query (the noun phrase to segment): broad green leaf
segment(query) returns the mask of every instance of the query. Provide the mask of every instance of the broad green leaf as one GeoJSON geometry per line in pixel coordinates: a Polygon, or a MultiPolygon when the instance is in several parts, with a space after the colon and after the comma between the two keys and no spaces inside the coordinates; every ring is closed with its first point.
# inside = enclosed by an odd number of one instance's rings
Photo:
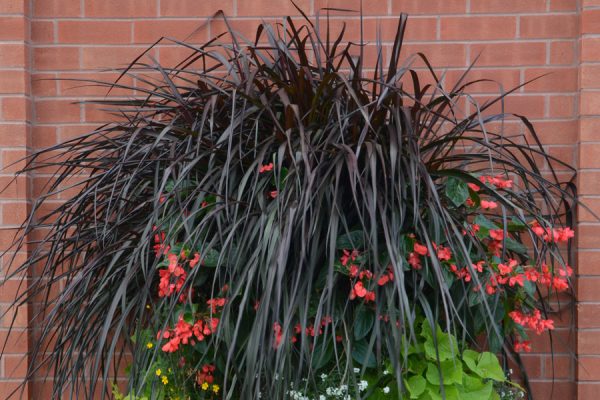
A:
{"type": "Polygon", "coordinates": [[[324,367],[331,359],[333,355],[333,347],[329,341],[325,346],[323,343],[320,343],[315,346],[312,356],[312,366],[314,370],[318,370],[324,367]]]}
{"type": "Polygon", "coordinates": [[[513,239],[509,237],[505,237],[504,242],[506,249],[517,253],[523,255],[527,255],[528,251],[527,247],[513,239]]]}
{"type": "Polygon", "coordinates": [[[499,227],[494,223],[484,216],[480,214],[479,214],[474,218],[474,223],[478,225],[482,228],[487,228],[485,229],[492,230],[499,229],[499,227]]]}
{"type": "Polygon", "coordinates": [[[464,383],[460,391],[461,399],[470,400],[489,400],[495,392],[494,393],[493,387],[493,383],[490,381],[484,382],[481,378],[470,377],[465,375],[464,383]]]}
{"type": "Polygon", "coordinates": [[[504,382],[506,378],[496,355],[490,352],[479,353],[472,350],[465,350],[463,353],[463,360],[469,369],[482,378],[487,379],[492,379],[499,382],[504,382]]]}
{"type": "Polygon", "coordinates": [[[454,177],[450,177],[447,182],[445,192],[447,197],[458,207],[465,203],[469,196],[469,190],[467,184],[462,180],[454,177]]]}
{"type": "Polygon", "coordinates": [[[352,356],[354,360],[365,366],[369,368],[375,368],[377,365],[375,356],[372,351],[373,350],[369,351],[369,346],[367,342],[363,339],[354,343],[352,352],[352,356]]]}
{"type": "Polygon", "coordinates": [[[451,359],[458,356],[458,346],[456,338],[452,335],[445,333],[437,326],[435,342],[433,336],[427,336],[424,345],[426,355],[428,359],[443,361],[451,359]]]}
{"type": "Polygon", "coordinates": [[[363,305],[361,305],[355,310],[354,327],[354,336],[355,340],[359,340],[365,337],[371,330],[374,324],[375,320],[375,313],[363,305]]]}
{"type": "Polygon", "coordinates": [[[462,400],[458,387],[452,386],[444,386],[444,391],[445,399],[448,400],[462,400]]]}
{"type": "MultiPolygon", "coordinates": [[[[202,266],[208,267],[212,267],[213,268],[218,266],[221,255],[218,251],[214,249],[211,249],[201,253],[202,266]]],[[[222,263],[222,258],[221,261],[222,263]]]]}
{"type": "Polygon", "coordinates": [[[482,374],[481,373],[478,368],[477,366],[477,362],[479,355],[479,353],[475,351],[468,349],[463,352],[462,356],[463,360],[469,369],[478,375],[482,374]]]}
{"type": "Polygon", "coordinates": [[[462,363],[458,360],[449,360],[440,362],[440,368],[434,363],[428,363],[427,366],[426,377],[429,382],[435,385],[443,384],[444,385],[461,384],[463,377],[462,363]],[[441,377],[442,381],[440,381],[440,371],[441,373],[441,377]]]}
{"type": "Polygon", "coordinates": [[[462,362],[457,358],[445,361],[440,363],[442,374],[444,381],[444,385],[457,384],[462,384],[463,371],[462,362]]]}
{"type": "Polygon", "coordinates": [[[499,382],[502,382],[506,380],[506,378],[496,355],[492,353],[488,352],[484,352],[480,354],[478,361],[477,366],[479,370],[483,371],[484,378],[492,379],[499,382]]]}
{"type": "Polygon", "coordinates": [[[432,400],[443,400],[443,399],[439,392],[439,386],[430,384],[428,383],[426,390],[425,396],[423,396],[423,399],[432,400]]]}
{"type": "Polygon", "coordinates": [[[409,394],[411,399],[418,399],[424,392],[427,386],[427,382],[423,376],[419,375],[415,375],[404,381],[405,385],[409,394]]]}
{"type": "Polygon", "coordinates": [[[338,250],[347,249],[349,250],[354,249],[360,249],[364,248],[364,232],[360,230],[355,231],[351,231],[346,234],[343,234],[338,237],[336,241],[336,247],[338,250]]]}

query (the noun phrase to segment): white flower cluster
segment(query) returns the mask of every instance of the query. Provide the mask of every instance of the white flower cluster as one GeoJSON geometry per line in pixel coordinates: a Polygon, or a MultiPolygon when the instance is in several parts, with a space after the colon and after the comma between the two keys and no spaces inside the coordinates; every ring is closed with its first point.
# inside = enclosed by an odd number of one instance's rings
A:
{"type": "MultiPolygon", "coordinates": [[[[290,390],[287,392],[290,400],[354,400],[350,394],[349,391],[348,385],[344,384],[337,386],[329,386],[324,390],[325,394],[320,394],[316,397],[312,398],[300,391],[294,390],[290,390]]],[[[360,380],[357,385],[358,392],[364,392],[368,389],[369,385],[368,381],[364,380],[360,380]]],[[[326,383],[329,378],[327,374],[323,373],[319,377],[323,383],[326,383]]],[[[386,394],[390,393],[390,388],[387,386],[379,390],[386,394]]],[[[358,368],[354,368],[353,373],[358,374],[362,371],[358,368]]],[[[389,371],[385,371],[384,374],[389,374],[389,371]]]]}
{"type": "Polygon", "coordinates": [[[288,390],[288,394],[292,400],[311,400],[310,398],[306,396],[302,393],[298,391],[290,390],[289,392],[288,390]]]}

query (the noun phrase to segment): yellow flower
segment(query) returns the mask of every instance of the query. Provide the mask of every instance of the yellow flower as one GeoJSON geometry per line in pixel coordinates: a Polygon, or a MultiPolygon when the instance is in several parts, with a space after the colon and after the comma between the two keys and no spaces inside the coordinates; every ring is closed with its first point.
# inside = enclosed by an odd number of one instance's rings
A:
{"type": "Polygon", "coordinates": [[[162,383],[165,385],[169,384],[167,383],[169,382],[167,377],[166,376],[162,376],[162,383]]]}
{"type": "Polygon", "coordinates": [[[161,369],[157,369],[155,372],[157,376],[161,376],[162,372],[161,369]]]}
{"type": "Polygon", "coordinates": [[[151,349],[153,348],[153,344],[152,342],[148,342],[146,345],[147,349],[151,349]]]}
{"type": "Polygon", "coordinates": [[[212,387],[213,392],[216,394],[219,392],[220,387],[217,385],[215,383],[212,387]]]}
{"type": "Polygon", "coordinates": [[[206,390],[204,391],[208,390],[209,386],[210,385],[206,382],[204,382],[201,386],[202,390],[206,390]]]}
{"type": "Polygon", "coordinates": [[[168,372],[171,373],[172,371],[172,369],[170,368],[168,368],[168,372]]]}

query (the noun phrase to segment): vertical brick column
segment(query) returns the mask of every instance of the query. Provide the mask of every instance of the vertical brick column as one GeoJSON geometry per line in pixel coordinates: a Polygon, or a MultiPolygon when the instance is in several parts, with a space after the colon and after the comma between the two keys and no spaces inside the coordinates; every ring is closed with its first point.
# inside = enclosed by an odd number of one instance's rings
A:
{"type": "MultiPolygon", "coordinates": [[[[579,108],[580,116],[579,143],[579,180],[578,185],[582,201],[592,209],[596,214],[600,214],[600,0],[582,0],[580,19],[580,74],[579,78],[580,92],[579,108]]],[[[600,223],[588,212],[580,206],[578,217],[579,231],[577,249],[577,295],[578,299],[577,316],[577,352],[579,359],[577,367],[578,399],[596,399],[600,391],[600,227],[600,223]]]]}
{"type": "MultiPolygon", "coordinates": [[[[2,250],[8,249],[14,235],[14,228],[20,225],[27,214],[29,194],[29,180],[24,176],[12,182],[14,172],[21,166],[14,163],[27,155],[29,145],[31,113],[30,66],[29,54],[30,42],[30,31],[29,0],[0,0],[0,166],[0,188],[5,189],[0,195],[0,219],[2,227],[0,231],[0,241],[2,250]]],[[[0,341],[3,345],[6,339],[6,350],[0,362],[0,398],[6,398],[20,383],[26,371],[28,344],[28,307],[25,306],[14,312],[8,313],[0,320],[0,341]],[[11,324],[16,328],[7,339],[7,327],[11,324]]],[[[6,280],[9,256],[26,257],[26,254],[13,254],[9,253],[0,260],[0,278],[4,282],[0,288],[0,316],[7,310],[7,303],[11,302],[26,283],[18,279],[6,280]]],[[[24,392],[17,393],[16,398],[29,399],[28,387],[24,387],[24,392]]]]}

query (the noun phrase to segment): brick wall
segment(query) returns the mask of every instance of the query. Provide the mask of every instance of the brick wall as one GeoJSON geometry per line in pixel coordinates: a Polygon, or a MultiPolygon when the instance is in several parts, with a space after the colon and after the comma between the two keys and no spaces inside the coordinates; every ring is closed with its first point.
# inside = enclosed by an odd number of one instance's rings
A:
{"type": "MultiPolygon", "coordinates": [[[[581,170],[580,187],[586,201],[594,209],[600,211],[600,113],[600,0],[421,0],[364,0],[365,38],[374,41],[379,23],[384,41],[392,41],[397,15],[403,11],[410,14],[406,52],[424,51],[435,65],[447,67],[446,81],[451,82],[480,54],[479,60],[471,78],[491,77],[508,88],[545,73],[553,74],[521,89],[507,101],[507,111],[516,111],[531,117],[549,152],[581,170]]],[[[31,149],[41,148],[88,131],[109,117],[95,107],[72,103],[83,98],[104,96],[104,91],[72,82],[46,79],[77,78],[113,79],[116,75],[103,69],[125,65],[161,35],[200,43],[223,30],[223,22],[215,21],[196,31],[218,8],[224,11],[237,29],[250,35],[261,19],[272,21],[285,14],[298,14],[287,0],[0,0],[0,161],[6,169],[0,174],[0,185],[8,182],[15,167],[8,165],[31,149]]],[[[578,304],[576,314],[580,329],[573,330],[571,312],[561,313],[555,339],[555,356],[548,355],[548,338],[537,339],[535,352],[524,357],[536,393],[540,399],[589,399],[600,383],[600,300],[600,292],[596,288],[600,281],[600,225],[583,209],[579,217],[578,304]],[[572,359],[573,352],[581,357],[578,366],[572,359]]],[[[3,228],[20,223],[27,210],[27,201],[39,191],[48,176],[36,175],[18,181],[0,197],[0,222],[3,228]]],[[[14,354],[6,355],[0,362],[0,399],[12,388],[24,369],[18,362],[27,349],[27,341],[15,337],[14,354]]],[[[360,0],[295,0],[308,14],[314,14],[322,7],[359,9],[360,0]]],[[[182,57],[181,50],[165,44],[152,53],[163,64],[172,65],[182,57]]],[[[355,40],[359,35],[357,14],[337,13],[332,18],[333,24],[349,23],[348,34],[355,40]]],[[[483,99],[497,92],[497,85],[480,84],[473,88],[477,99],[483,99]]],[[[0,288],[0,304],[11,299],[18,287],[7,284],[0,288]]],[[[43,384],[32,381],[29,390],[33,399],[43,398],[43,384]]],[[[11,237],[11,232],[0,232],[0,246],[6,246],[11,237]]],[[[25,327],[27,309],[17,320],[25,327]]],[[[130,94],[116,91],[111,96],[124,96],[130,94]]]]}

